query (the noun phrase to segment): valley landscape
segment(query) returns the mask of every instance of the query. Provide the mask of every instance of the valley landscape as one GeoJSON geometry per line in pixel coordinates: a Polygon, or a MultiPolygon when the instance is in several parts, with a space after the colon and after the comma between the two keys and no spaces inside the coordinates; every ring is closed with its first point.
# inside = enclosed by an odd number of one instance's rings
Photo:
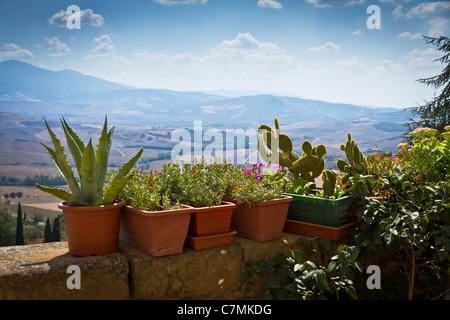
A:
{"type": "MultiPolygon", "coordinates": [[[[262,93],[241,96],[237,93],[228,92],[227,96],[203,92],[183,92],[154,89],[139,89],[87,76],[72,70],[50,71],[22,62],[11,60],[0,63],[0,175],[3,179],[1,189],[2,195],[21,189],[24,195],[21,199],[10,199],[9,203],[2,206],[15,212],[19,200],[25,207],[25,212],[42,212],[45,216],[54,217],[58,212],[57,204],[60,200],[41,192],[31,185],[20,185],[22,180],[32,181],[36,175],[55,176],[60,175],[40,143],[51,144],[44,122],[45,118],[64,144],[64,137],[59,121],[63,116],[84,141],[98,138],[105,116],[115,128],[109,163],[111,169],[119,167],[143,146],[144,150],[139,166],[144,169],[160,169],[163,163],[173,160],[172,150],[181,143],[188,142],[189,148],[184,150],[183,159],[195,159],[187,150],[195,150],[195,141],[185,141],[173,134],[182,130],[193,140],[195,124],[200,124],[202,135],[209,130],[215,130],[222,135],[224,147],[227,142],[226,131],[250,133],[243,150],[235,150],[236,154],[245,153],[247,158],[256,142],[256,129],[263,123],[273,126],[274,116],[278,117],[281,124],[281,131],[292,138],[295,150],[300,150],[303,141],[308,140],[314,145],[323,143],[327,148],[326,168],[335,168],[336,159],[344,156],[338,146],[346,140],[347,132],[351,132],[361,149],[368,154],[377,151],[395,152],[405,130],[401,124],[412,116],[407,111],[393,108],[374,108],[304,99],[290,96],[262,93]],[[14,184],[8,186],[8,181],[14,184]]],[[[200,143],[204,149],[215,140],[205,135],[200,143]]],[[[253,165],[250,161],[246,163],[239,164],[253,165]]]]}

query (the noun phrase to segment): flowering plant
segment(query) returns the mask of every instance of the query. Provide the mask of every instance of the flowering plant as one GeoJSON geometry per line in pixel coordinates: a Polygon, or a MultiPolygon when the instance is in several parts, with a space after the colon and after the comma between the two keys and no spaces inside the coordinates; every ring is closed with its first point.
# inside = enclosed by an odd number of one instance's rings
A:
{"type": "Polygon", "coordinates": [[[286,189],[287,181],[285,178],[287,171],[279,166],[276,167],[271,170],[266,166],[260,163],[256,163],[251,169],[246,169],[241,166],[235,167],[232,176],[233,177],[231,187],[228,191],[227,195],[233,198],[238,204],[245,203],[250,205],[257,202],[270,200],[280,198],[285,190],[286,189]]]}
{"type": "Polygon", "coordinates": [[[170,199],[173,201],[185,204],[194,207],[208,207],[220,205],[225,194],[227,183],[224,176],[220,174],[222,169],[221,167],[214,164],[215,163],[207,164],[204,159],[191,163],[172,163],[164,164],[161,173],[161,181],[162,187],[167,193],[170,199]]]}
{"type": "Polygon", "coordinates": [[[414,175],[416,181],[422,180],[433,181],[445,180],[450,169],[450,126],[446,126],[445,132],[441,133],[434,129],[420,127],[409,133],[414,138],[412,147],[405,143],[398,145],[399,151],[398,156],[405,170],[414,175]]]}
{"type": "MultiPolygon", "coordinates": [[[[147,171],[143,171],[139,169],[133,169],[132,173],[132,177],[130,181],[122,190],[119,196],[126,201],[127,205],[140,210],[151,211],[158,211],[176,209],[182,208],[178,202],[171,201],[167,193],[162,186],[161,181],[161,173],[153,170],[147,171]]],[[[113,180],[118,170],[111,170],[108,174],[108,179],[113,180]]]]}

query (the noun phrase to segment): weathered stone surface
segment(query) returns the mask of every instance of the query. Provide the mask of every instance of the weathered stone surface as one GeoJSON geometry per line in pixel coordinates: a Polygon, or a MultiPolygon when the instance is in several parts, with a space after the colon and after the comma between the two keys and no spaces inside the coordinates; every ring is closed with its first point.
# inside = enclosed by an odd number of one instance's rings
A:
{"type": "Polygon", "coordinates": [[[298,250],[302,251],[306,245],[314,244],[316,242],[310,238],[306,238],[302,236],[295,234],[287,233],[283,233],[280,239],[273,240],[265,242],[257,242],[253,240],[237,237],[235,237],[235,242],[242,248],[243,256],[243,260],[244,264],[249,261],[268,260],[275,256],[282,250],[286,252],[290,250],[298,250]],[[303,238],[309,240],[300,243],[296,242],[299,238],[303,238]]]}
{"type": "Polygon", "coordinates": [[[241,248],[237,244],[233,243],[229,246],[200,250],[194,250],[185,246],[183,253],[179,254],[159,257],[154,257],[128,245],[121,244],[120,250],[130,258],[130,287],[132,299],[233,299],[235,293],[239,293],[242,258],[241,248]]]}
{"type": "Polygon", "coordinates": [[[129,299],[128,275],[129,271],[127,258],[119,253],[115,253],[110,255],[90,257],[75,257],[69,254],[66,241],[33,245],[4,247],[0,248],[0,299],[8,300],[30,299],[34,300],[67,299],[129,299]],[[80,267],[80,289],[69,289],[67,285],[68,278],[72,276],[72,272],[67,273],[67,268],[72,265],[80,267]]]}
{"type": "Polygon", "coordinates": [[[183,253],[156,258],[131,246],[121,243],[119,252],[105,256],[75,257],[69,254],[66,242],[47,243],[35,245],[0,247],[0,299],[8,300],[28,299],[32,300],[75,299],[88,299],[92,300],[109,299],[150,299],[154,300],[199,299],[209,300],[218,299],[249,299],[253,297],[244,294],[243,285],[240,280],[246,262],[252,260],[269,259],[282,250],[303,249],[310,241],[300,244],[295,241],[301,236],[284,233],[282,238],[262,243],[235,236],[232,245],[202,250],[196,250],[185,247],[183,253]],[[67,288],[67,281],[73,275],[66,270],[73,264],[80,268],[81,289],[71,289],[67,288]]]}

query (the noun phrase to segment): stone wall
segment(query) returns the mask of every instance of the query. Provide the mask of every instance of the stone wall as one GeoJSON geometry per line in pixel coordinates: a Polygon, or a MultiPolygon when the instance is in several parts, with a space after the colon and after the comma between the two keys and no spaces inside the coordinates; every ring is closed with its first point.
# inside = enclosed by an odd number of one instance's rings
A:
{"type": "Polygon", "coordinates": [[[269,259],[283,249],[290,250],[297,249],[303,251],[305,246],[316,240],[311,240],[296,244],[299,235],[284,233],[281,239],[261,243],[235,236],[232,245],[202,250],[194,250],[185,246],[183,253],[179,254],[155,258],[133,247],[121,243],[117,253],[103,256],[75,257],[69,254],[66,242],[61,242],[0,248],[0,299],[5,300],[63,300],[74,299],[79,300],[122,299],[153,300],[202,299],[206,300],[219,299],[232,300],[253,298],[244,294],[240,278],[246,262],[252,260],[269,259]],[[75,288],[70,289],[74,274],[69,266],[79,266],[79,289],[75,288]]]}

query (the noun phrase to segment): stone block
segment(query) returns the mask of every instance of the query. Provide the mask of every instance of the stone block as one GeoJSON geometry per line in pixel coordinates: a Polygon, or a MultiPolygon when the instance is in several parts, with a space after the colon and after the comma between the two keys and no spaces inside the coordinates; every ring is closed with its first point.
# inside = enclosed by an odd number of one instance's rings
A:
{"type": "Polygon", "coordinates": [[[231,245],[201,250],[195,250],[188,247],[184,248],[183,253],[158,257],[154,257],[140,250],[122,243],[119,250],[130,259],[130,291],[133,299],[158,299],[162,300],[169,299],[232,299],[236,298],[235,294],[239,292],[242,261],[241,247],[234,242],[231,245]]]}
{"type": "Polygon", "coordinates": [[[22,246],[0,247],[0,299],[7,300],[19,300],[23,299],[34,300],[72,300],[129,299],[128,275],[129,271],[127,258],[119,253],[102,256],[80,257],[75,257],[69,254],[66,242],[57,242],[22,246]],[[71,284],[77,284],[75,277],[79,274],[79,280],[80,288],[69,289],[71,284]],[[80,270],[75,272],[68,270],[69,266],[78,266],[80,270]]]}

